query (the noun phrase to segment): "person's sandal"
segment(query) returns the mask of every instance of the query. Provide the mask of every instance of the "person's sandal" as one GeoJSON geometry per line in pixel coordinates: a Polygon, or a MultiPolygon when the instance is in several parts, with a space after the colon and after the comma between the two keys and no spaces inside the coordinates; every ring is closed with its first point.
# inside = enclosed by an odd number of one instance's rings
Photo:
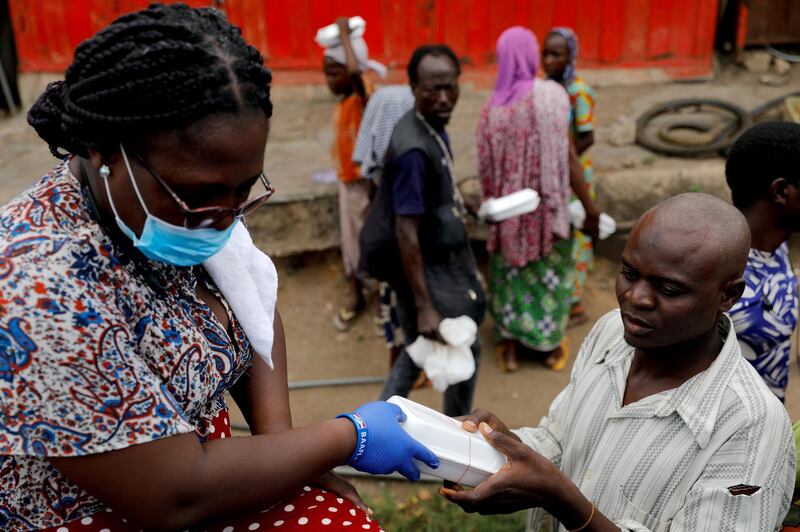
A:
{"type": "Polygon", "coordinates": [[[358,316],[359,312],[353,310],[349,310],[342,307],[333,317],[333,325],[336,330],[343,333],[349,331],[354,325],[358,316]]]}
{"type": "Polygon", "coordinates": [[[547,367],[553,371],[558,372],[562,371],[566,366],[570,356],[569,349],[569,342],[567,337],[564,337],[559,347],[561,353],[559,357],[554,360],[550,362],[546,358],[545,363],[547,367]]]}
{"type": "Polygon", "coordinates": [[[382,317],[378,315],[374,315],[372,318],[372,322],[373,330],[375,336],[381,338],[385,338],[385,326],[382,317]]]}
{"type": "Polygon", "coordinates": [[[519,368],[517,351],[513,343],[509,342],[502,342],[497,346],[498,364],[502,373],[511,373],[516,372],[519,368]]]}
{"type": "Polygon", "coordinates": [[[580,326],[588,322],[589,319],[580,303],[576,303],[571,307],[570,312],[567,328],[568,329],[580,326]]]}

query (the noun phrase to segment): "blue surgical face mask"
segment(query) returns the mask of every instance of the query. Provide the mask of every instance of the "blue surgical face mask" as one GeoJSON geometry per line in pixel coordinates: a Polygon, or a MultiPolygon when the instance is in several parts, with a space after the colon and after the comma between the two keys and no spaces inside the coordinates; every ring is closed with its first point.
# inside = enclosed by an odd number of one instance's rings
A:
{"type": "Polygon", "coordinates": [[[151,214],[144,202],[133,175],[124,147],[120,144],[121,151],[129,177],[141,206],[146,214],[146,219],[140,237],[120,218],[114,204],[107,181],[107,177],[103,178],[107,196],[119,228],[145,256],[153,260],[177,266],[191,266],[200,264],[221,250],[228,241],[238,220],[235,220],[226,230],[218,230],[211,228],[202,228],[192,229],[173,225],[151,214]]]}

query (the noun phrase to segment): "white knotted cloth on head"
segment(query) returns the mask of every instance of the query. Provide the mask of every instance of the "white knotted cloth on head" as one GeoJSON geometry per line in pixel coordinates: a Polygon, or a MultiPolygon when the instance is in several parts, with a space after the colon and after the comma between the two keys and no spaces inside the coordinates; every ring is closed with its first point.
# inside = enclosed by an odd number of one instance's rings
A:
{"type": "MultiPolygon", "coordinates": [[[[372,70],[378,74],[381,78],[386,78],[388,70],[386,66],[379,62],[369,59],[368,48],[366,43],[363,38],[351,38],[350,42],[357,60],[360,72],[365,72],[368,70],[372,70]]],[[[343,44],[340,43],[325,49],[324,56],[329,57],[339,64],[346,65],[346,58],[343,44]]]]}

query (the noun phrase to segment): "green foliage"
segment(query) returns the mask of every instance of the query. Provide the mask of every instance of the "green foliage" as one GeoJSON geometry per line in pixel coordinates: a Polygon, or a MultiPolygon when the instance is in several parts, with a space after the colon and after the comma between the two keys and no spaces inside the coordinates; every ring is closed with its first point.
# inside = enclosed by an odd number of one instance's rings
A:
{"type": "Polygon", "coordinates": [[[404,500],[398,500],[389,489],[385,489],[380,499],[370,500],[370,506],[375,512],[375,516],[383,529],[392,532],[447,532],[451,531],[468,532],[519,532],[525,529],[526,512],[496,516],[484,516],[466,513],[458,506],[449,502],[434,492],[423,489],[413,496],[404,500]]]}

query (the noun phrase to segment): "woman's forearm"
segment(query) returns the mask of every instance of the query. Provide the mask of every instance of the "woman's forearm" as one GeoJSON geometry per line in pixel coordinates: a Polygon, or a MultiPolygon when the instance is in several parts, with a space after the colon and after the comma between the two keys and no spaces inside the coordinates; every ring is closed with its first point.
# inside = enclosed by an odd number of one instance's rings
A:
{"type": "Polygon", "coordinates": [[[252,434],[264,434],[291,429],[292,425],[288,389],[288,374],[285,337],[281,316],[276,308],[274,323],[274,337],[272,355],[273,369],[269,368],[263,360],[256,354],[251,368],[235,387],[232,394],[237,404],[244,415],[252,434]]]}
{"type": "Polygon", "coordinates": [[[599,215],[599,211],[591,197],[578,156],[573,143],[570,145],[569,160],[570,185],[573,192],[583,206],[588,215],[599,215]]]}
{"type": "Polygon", "coordinates": [[[575,143],[576,151],[579,156],[584,154],[594,143],[594,131],[587,131],[585,132],[581,132],[576,135],[575,143]]]}
{"type": "Polygon", "coordinates": [[[346,462],[355,448],[356,434],[352,423],[346,419],[335,419],[298,429],[273,434],[214,440],[201,445],[194,434],[176,436],[111,452],[81,457],[51,459],[51,463],[73,482],[85,489],[128,518],[147,529],[183,529],[232,514],[264,508],[336,466],[346,462]]]}
{"type": "Polygon", "coordinates": [[[353,85],[354,90],[362,99],[367,100],[365,85],[361,73],[358,60],[353,49],[349,36],[350,35],[347,18],[340,18],[337,22],[340,32],[340,37],[345,55],[345,67],[353,85]]]}

